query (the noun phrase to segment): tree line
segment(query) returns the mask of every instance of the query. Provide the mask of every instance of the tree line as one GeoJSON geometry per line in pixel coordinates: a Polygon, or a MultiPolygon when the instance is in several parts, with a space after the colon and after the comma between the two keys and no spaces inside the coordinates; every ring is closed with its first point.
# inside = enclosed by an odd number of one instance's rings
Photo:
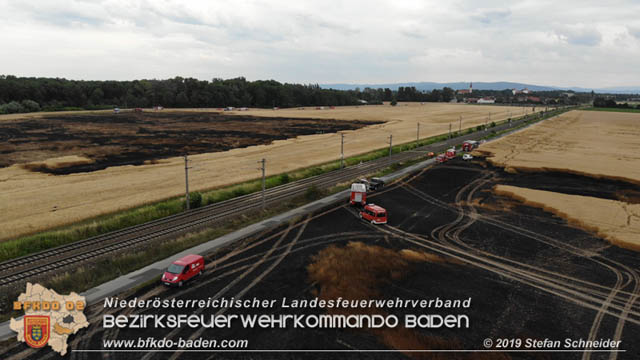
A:
{"type": "Polygon", "coordinates": [[[162,80],[102,81],[68,80],[63,78],[18,77],[10,75],[0,75],[0,114],[25,112],[66,110],[147,107],[159,106],[175,108],[224,107],[256,107],[260,108],[314,106],[334,106],[366,104],[380,104],[384,102],[410,101],[433,102],[447,102],[455,97],[455,91],[451,88],[429,91],[420,91],[413,87],[401,87],[393,92],[390,88],[345,90],[325,89],[316,84],[297,84],[281,83],[274,80],[248,81],[242,77],[227,79],[214,78],[210,81],[178,77],[162,80]]]}
{"type": "MultiPolygon", "coordinates": [[[[256,107],[260,108],[314,106],[334,106],[366,104],[380,104],[384,102],[448,102],[454,99],[462,101],[464,97],[448,87],[423,92],[413,87],[400,87],[396,90],[377,88],[370,88],[350,90],[323,89],[317,84],[299,84],[281,83],[274,80],[248,81],[242,77],[227,79],[214,78],[210,81],[179,77],[161,80],[102,81],[69,80],[62,78],[17,77],[10,75],[0,75],[0,114],[11,113],[67,110],[148,107],[159,106],[175,108],[226,107],[256,107]]],[[[539,92],[535,95],[543,97],[545,103],[579,103],[588,102],[593,98],[593,94],[577,94],[569,98],[560,96],[559,92],[539,92]]],[[[509,90],[499,91],[475,90],[469,97],[495,96],[497,104],[515,102],[509,90]]]]}
{"type": "Polygon", "coordinates": [[[264,108],[277,107],[348,105],[358,104],[358,98],[354,91],[342,91],[322,88],[318,85],[285,84],[272,80],[248,81],[244,78],[203,80],[179,77],[163,80],[104,81],[82,81],[57,78],[29,78],[2,75],[0,79],[0,113],[28,112],[41,110],[50,111],[77,109],[104,109],[118,106],[125,108],[158,106],[179,108],[216,107],[260,107],[264,108]]]}
{"type": "MultiPolygon", "coordinates": [[[[616,102],[616,100],[612,98],[596,97],[593,102],[593,106],[595,107],[612,108],[631,109],[635,108],[633,104],[628,104],[627,102],[623,103],[620,103],[616,102]]],[[[636,109],[640,109],[640,104],[636,104],[635,107],[636,109]]]]}
{"type": "Polygon", "coordinates": [[[410,87],[399,87],[397,91],[393,91],[388,88],[380,88],[376,89],[370,88],[366,88],[362,91],[358,88],[354,89],[355,94],[359,99],[364,100],[371,104],[381,103],[384,101],[393,102],[393,100],[407,102],[448,102],[455,98],[455,91],[451,88],[445,86],[442,90],[438,89],[435,89],[431,91],[421,91],[412,86],[410,87]]]}

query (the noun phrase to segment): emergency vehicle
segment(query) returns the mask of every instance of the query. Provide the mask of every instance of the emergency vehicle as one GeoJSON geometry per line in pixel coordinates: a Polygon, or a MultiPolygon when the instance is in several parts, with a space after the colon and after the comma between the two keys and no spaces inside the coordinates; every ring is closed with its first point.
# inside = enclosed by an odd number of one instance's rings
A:
{"type": "Polygon", "coordinates": [[[362,183],[354,183],[351,185],[350,204],[353,205],[365,205],[366,203],[367,187],[368,186],[362,183]]]}
{"type": "Polygon", "coordinates": [[[462,150],[466,152],[469,152],[478,147],[478,142],[474,140],[466,140],[462,145],[462,150]]]}
{"type": "Polygon", "coordinates": [[[387,224],[387,211],[383,208],[377,205],[373,204],[366,204],[362,210],[359,215],[361,219],[371,222],[373,224],[387,224]]]}
{"type": "Polygon", "coordinates": [[[375,191],[380,189],[385,186],[383,185],[385,184],[383,180],[381,178],[373,177],[370,182],[369,187],[370,190],[375,191]]]}
{"type": "Polygon", "coordinates": [[[456,149],[454,148],[452,148],[447,150],[445,155],[447,159],[451,159],[455,158],[456,154],[456,149]]]}
{"type": "Polygon", "coordinates": [[[186,282],[194,277],[194,276],[202,274],[204,270],[204,258],[199,255],[195,255],[191,254],[173,262],[164,273],[162,277],[162,282],[168,286],[176,286],[181,287],[186,282]]]}

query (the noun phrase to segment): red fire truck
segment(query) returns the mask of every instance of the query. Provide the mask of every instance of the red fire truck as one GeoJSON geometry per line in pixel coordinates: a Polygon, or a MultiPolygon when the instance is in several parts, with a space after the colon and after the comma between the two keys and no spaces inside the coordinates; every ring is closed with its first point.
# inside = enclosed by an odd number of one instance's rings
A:
{"type": "Polygon", "coordinates": [[[373,204],[367,204],[359,214],[361,219],[371,222],[373,224],[387,224],[387,213],[385,209],[377,205],[373,204]]]}
{"type": "Polygon", "coordinates": [[[462,146],[462,150],[466,152],[469,152],[478,147],[478,142],[474,140],[468,140],[464,142],[462,146]]]}
{"type": "Polygon", "coordinates": [[[439,154],[436,158],[436,162],[441,163],[443,163],[447,161],[449,159],[443,154],[439,154]]]}
{"type": "Polygon", "coordinates": [[[456,150],[455,148],[451,148],[446,151],[446,155],[445,155],[447,159],[451,159],[455,158],[456,154],[456,150]]]}
{"type": "Polygon", "coordinates": [[[354,183],[351,185],[350,204],[353,205],[359,205],[361,206],[366,204],[366,201],[367,187],[365,184],[361,183],[354,183]]]}

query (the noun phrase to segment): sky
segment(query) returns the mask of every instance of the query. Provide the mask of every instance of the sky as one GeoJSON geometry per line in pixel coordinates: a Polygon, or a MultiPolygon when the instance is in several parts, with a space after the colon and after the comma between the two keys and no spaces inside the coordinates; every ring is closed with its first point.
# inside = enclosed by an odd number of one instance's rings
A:
{"type": "Polygon", "coordinates": [[[368,83],[482,81],[511,81],[540,85],[593,87],[640,86],[640,1],[572,1],[568,0],[482,1],[456,0],[440,1],[291,1],[192,0],[176,1],[65,0],[17,1],[0,0],[0,74],[94,80],[164,79],[179,76],[208,80],[243,76],[249,80],[268,79],[294,83],[368,83]]]}

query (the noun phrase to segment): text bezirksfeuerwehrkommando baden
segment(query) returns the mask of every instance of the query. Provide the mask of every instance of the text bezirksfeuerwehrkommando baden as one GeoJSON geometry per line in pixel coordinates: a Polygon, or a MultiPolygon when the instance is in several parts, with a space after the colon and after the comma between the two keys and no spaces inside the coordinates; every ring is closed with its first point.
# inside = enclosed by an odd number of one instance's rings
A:
{"type": "Polygon", "coordinates": [[[254,309],[258,308],[270,309],[279,307],[283,309],[293,309],[300,308],[319,309],[394,308],[419,309],[467,309],[471,307],[471,298],[463,299],[442,299],[438,297],[430,299],[402,299],[397,297],[393,299],[360,299],[356,300],[340,298],[332,299],[321,299],[316,297],[309,299],[289,299],[285,297],[281,299],[260,299],[256,298],[246,299],[225,298],[189,299],[162,299],[158,297],[143,300],[136,297],[128,300],[115,297],[107,297],[104,301],[104,308],[169,308],[173,309],[198,308],[254,309]]]}

